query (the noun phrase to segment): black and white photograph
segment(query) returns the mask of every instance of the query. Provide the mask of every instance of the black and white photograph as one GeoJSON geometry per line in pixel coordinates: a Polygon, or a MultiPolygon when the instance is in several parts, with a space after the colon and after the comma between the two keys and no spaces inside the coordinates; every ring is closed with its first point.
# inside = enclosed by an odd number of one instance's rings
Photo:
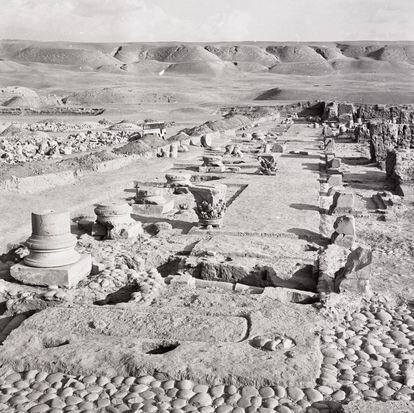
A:
{"type": "Polygon", "coordinates": [[[0,413],[414,413],[414,0],[0,0],[0,413]]]}

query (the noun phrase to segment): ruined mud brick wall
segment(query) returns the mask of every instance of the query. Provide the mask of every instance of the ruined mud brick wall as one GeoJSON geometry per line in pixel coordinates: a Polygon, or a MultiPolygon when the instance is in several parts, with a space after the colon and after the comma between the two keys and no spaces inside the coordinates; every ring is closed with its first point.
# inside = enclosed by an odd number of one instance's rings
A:
{"type": "Polygon", "coordinates": [[[355,110],[353,104],[349,103],[339,102],[341,103],[335,102],[331,102],[325,105],[324,111],[322,116],[322,120],[333,121],[338,121],[342,123],[345,123],[351,120],[354,120],[354,116],[355,110]]]}
{"type": "MultiPolygon", "coordinates": [[[[334,101],[330,102],[320,101],[314,101],[312,102],[301,102],[295,105],[299,117],[320,116],[323,121],[338,121],[344,123],[352,119],[355,120],[359,118],[366,122],[373,120],[385,121],[394,120],[398,124],[409,124],[414,123],[414,106],[410,105],[388,106],[390,105],[355,105],[351,103],[334,101]]],[[[289,105],[284,105],[285,109],[289,105]]]]}
{"type": "Polygon", "coordinates": [[[300,102],[299,106],[297,106],[298,114],[299,117],[319,117],[323,121],[337,121],[345,123],[351,120],[354,120],[355,109],[353,103],[339,102],[334,101],[332,102],[317,101],[312,102],[300,102]]]}
{"type": "Polygon", "coordinates": [[[373,105],[362,105],[357,108],[356,113],[356,117],[366,121],[374,120],[375,119],[384,121],[391,120],[395,120],[397,124],[408,124],[414,122],[414,107],[409,105],[401,106],[373,105]]]}
{"type": "Polygon", "coordinates": [[[392,149],[387,151],[386,164],[386,168],[387,178],[393,182],[397,186],[398,186],[404,183],[414,183],[414,149],[408,149],[398,150],[392,149]]]}
{"type": "Polygon", "coordinates": [[[414,125],[400,124],[393,124],[386,122],[381,122],[375,121],[369,123],[368,127],[370,136],[370,146],[371,160],[375,162],[382,163],[386,161],[388,150],[402,148],[414,148],[414,125]]]}

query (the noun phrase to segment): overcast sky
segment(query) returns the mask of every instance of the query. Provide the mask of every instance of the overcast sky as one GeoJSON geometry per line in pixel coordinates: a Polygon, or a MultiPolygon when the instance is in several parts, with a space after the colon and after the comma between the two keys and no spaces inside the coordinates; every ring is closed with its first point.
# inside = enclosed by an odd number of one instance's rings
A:
{"type": "Polygon", "coordinates": [[[39,40],[60,40],[93,42],[156,41],[229,41],[252,40],[285,41],[334,40],[414,40],[414,0],[0,0],[0,38],[39,40]]]}

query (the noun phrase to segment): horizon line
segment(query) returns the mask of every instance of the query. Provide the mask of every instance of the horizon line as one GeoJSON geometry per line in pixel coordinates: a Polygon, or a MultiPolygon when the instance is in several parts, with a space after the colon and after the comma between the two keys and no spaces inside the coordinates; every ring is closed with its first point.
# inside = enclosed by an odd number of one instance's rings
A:
{"type": "Polygon", "coordinates": [[[362,39],[358,40],[233,40],[203,41],[173,40],[142,41],[123,41],[119,40],[107,41],[83,41],[61,40],[43,40],[20,38],[0,38],[0,41],[27,41],[45,43],[68,43],[91,44],[106,44],[119,43],[126,44],[137,43],[141,44],[154,43],[192,43],[196,44],[203,43],[329,43],[360,42],[392,43],[405,42],[414,42],[414,39],[410,40],[383,40],[379,39],[373,40],[362,39]]]}

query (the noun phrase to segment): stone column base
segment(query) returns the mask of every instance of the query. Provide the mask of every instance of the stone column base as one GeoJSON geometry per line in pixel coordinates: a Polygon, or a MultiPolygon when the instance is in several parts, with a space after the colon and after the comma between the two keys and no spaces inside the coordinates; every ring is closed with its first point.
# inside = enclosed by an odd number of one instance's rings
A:
{"type": "Polygon", "coordinates": [[[64,287],[74,287],[91,272],[92,264],[92,258],[90,254],[83,254],[77,263],[59,267],[47,268],[42,268],[30,267],[24,264],[17,263],[10,268],[10,275],[15,279],[25,284],[33,285],[46,286],[54,285],[64,287]]]}

